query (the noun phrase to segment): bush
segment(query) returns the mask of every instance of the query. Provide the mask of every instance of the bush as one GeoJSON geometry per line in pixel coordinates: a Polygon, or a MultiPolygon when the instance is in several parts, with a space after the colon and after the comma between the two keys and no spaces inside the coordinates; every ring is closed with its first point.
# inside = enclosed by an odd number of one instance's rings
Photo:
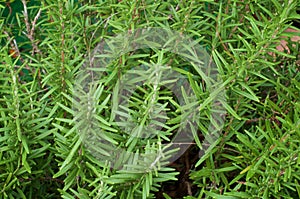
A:
{"type": "MultiPolygon", "coordinates": [[[[4,1],[0,5],[0,59],[0,198],[218,198],[300,198],[300,188],[299,128],[300,102],[299,43],[289,39],[293,36],[297,36],[298,32],[285,32],[289,28],[298,30],[296,26],[299,21],[299,1],[276,0],[250,1],[225,0],[219,1],[206,0],[188,1],[154,1],[150,0],[134,1],[93,0],[77,1],[55,1],[51,0],[35,1],[4,1]],[[226,100],[220,102],[226,110],[226,114],[220,114],[224,122],[220,136],[213,140],[204,154],[201,149],[207,147],[202,143],[209,130],[210,120],[214,110],[210,109],[211,95],[206,77],[192,64],[168,51],[146,48],[117,54],[106,68],[96,85],[90,84],[81,73],[84,66],[91,66],[96,47],[105,39],[116,43],[121,42],[114,36],[139,30],[150,27],[158,27],[165,30],[170,29],[193,40],[211,55],[204,63],[212,59],[218,70],[218,78],[226,92],[226,100]],[[168,143],[179,126],[179,121],[186,108],[191,111],[195,108],[188,97],[183,98],[188,106],[182,107],[169,88],[163,85],[158,90],[152,85],[140,85],[128,99],[128,109],[133,117],[132,121],[126,120],[130,117],[123,112],[114,112],[116,99],[112,98],[120,77],[130,71],[135,75],[132,81],[151,79],[151,74],[132,70],[134,66],[143,64],[145,72],[155,64],[170,66],[181,75],[186,77],[197,97],[197,103],[204,106],[199,113],[196,130],[191,127],[194,141],[180,158],[169,163],[162,158],[156,165],[145,154],[143,160],[134,159],[142,154],[160,151],[163,143],[168,143]],[[153,104],[160,110],[152,116],[167,121],[154,123],[161,128],[151,137],[139,138],[127,135],[126,129],[133,123],[148,125],[147,104],[154,93],[158,95],[153,104]],[[124,165],[111,165],[99,157],[114,149],[107,143],[114,143],[116,147],[123,147],[133,154],[124,165]],[[89,91],[89,86],[96,86],[90,93],[98,98],[91,101],[95,107],[92,111],[82,102],[89,91]],[[136,172],[150,162],[154,166],[144,172],[136,172]],[[287,42],[281,50],[277,47],[282,39],[287,42]],[[119,123],[114,120],[114,114],[120,114],[119,123]],[[97,144],[97,138],[105,141],[97,144]],[[78,83],[86,82],[79,88],[78,83]],[[166,115],[160,114],[164,110],[166,115]]],[[[188,91],[183,89],[179,92],[184,96],[188,91]]],[[[104,51],[112,46],[104,45],[104,51]]],[[[190,50],[183,45],[178,48],[190,50]]],[[[173,150],[166,157],[172,156],[173,150]]]]}

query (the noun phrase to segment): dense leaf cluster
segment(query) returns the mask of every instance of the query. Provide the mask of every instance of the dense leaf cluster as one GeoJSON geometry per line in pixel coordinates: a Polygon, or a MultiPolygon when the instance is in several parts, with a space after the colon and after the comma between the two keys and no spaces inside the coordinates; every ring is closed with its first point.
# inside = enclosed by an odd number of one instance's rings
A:
{"type": "MultiPolygon", "coordinates": [[[[259,1],[245,0],[171,0],[163,1],[151,0],[123,1],[110,0],[58,1],[50,0],[34,1],[17,0],[13,1],[1,1],[0,10],[0,198],[186,198],[300,198],[300,102],[299,43],[290,41],[291,37],[299,33],[284,31],[295,21],[300,21],[298,0],[263,0],[259,1]],[[86,87],[79,88],[77,79],[81,77],[80,70],[93,55],[95,47],[105,39],[112,39],[115,35],[150,27],[156,27],[173,30],[192,39],[209,53],[218,70],[219,77],[226,92],[226,100],[220,102],[226,111],[220,137],[214,141],[208,151],[200,156],[201,143],[208,130],[212,112],[207,101],[211,96],[206,79],[193,65],[174,53],[149,48],[121,54],[113,60],[103,73],[103,77],[95,85],[85,84],[91,87],[95,109],[91,111],[75,101],[81,97],[79,93],[86,93],[86,87]],[[200,103],[208,106],[200,110],[196,129],[191,129],[195,141],[181,158],[172,164],[162,162],[146,172],[136,172],[150,160],[148,155],[137,164],[135,157],[139,155],[159,151],[162,145],[172,139],[172,134],[178,127],[178,121],[185,109],[190,110],[193,106],[182,107],[167,87],[156,88],[149,84],[138,87],[128,101],[128,109],[114,113],[114,90],[120,76],[128,71],[136,75],[134,81],[150,79],[152,73],[130,70],[141,63],[145,68],[157,65],[170,65],[173,69],[187,78],[200,103]],[[151,108],[151,102],[159,110],[152,115],[165,122],[154,123],[162,129],[148,138],[141,139],[126,134],[126,128],[130,126],[126,113],[131,112],[133,121],[148,124],[145,112],[151,108]],[[121,169],[101,160],[95,153],[105,156],[110,149],[104,142],[97,146],[97,138],[127,149],[134,154],[121,169]],[[82,134],[98,125],[103,130],[101,134],[91,131],[91,140],[95,140],[95,149],[91,150],[83,143],[82,134]],[[280,40],[286,40],[289,50],[283,51],[276,49],[280,40]],[[83,120],[79,109],[89,116],[83,120]],[[118,125],[112,113],[120,116],[118,125]],[[161,110],[167,114],[160,115],[161,110]]],[[[191,100],[186,96],[185,102],[191,100]]],[[[186,93],[183,88],[182,95],[186,93]]]]}

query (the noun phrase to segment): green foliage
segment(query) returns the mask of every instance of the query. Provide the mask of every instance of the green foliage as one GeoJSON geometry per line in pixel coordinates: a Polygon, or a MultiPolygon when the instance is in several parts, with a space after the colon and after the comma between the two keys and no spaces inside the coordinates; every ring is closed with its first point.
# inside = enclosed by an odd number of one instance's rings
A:
{"type": "MultiPolygon", "coordinates": [[[[300,20],[299,12],[299,1],[277,0],[249,1],[227,0],[218,1],[206,0],[172,0],[164,1],[142,0],[135,1],[93,0],[78,1],[74,0],[62,1],[47,0],[37,1],[24,1],[0,2],[0,185],[0,198],[168,198],[293,198],[299,198],[300,194],[300,127],[300,73],[299,56],[300,44],[288,40],[294,33],[284,32],[288,27],[292,27],[291,22],[300,20]],[[225,89],[227,102],[222,102],[227,112],[221,136],[204,156],[195,158],[187,155],[190,165],[183,161],[177,167],[163,164],[159,167],[142,173],[135,170],[146,162],[147,158],[134,168],[135,158],[131,160],[133,165],[124,170],[112,169],[109,164],[99,160],[83,143],[79,133],[81,126],[75,122],[81,115],[74,116],[73,101],[75,80],[79,74],[79,70],[103,38],[111,39],[116,34],[148,27],[169,28],[192,38],[206,49],[216,64],[225,89]],[[174,191],[168,191],[165,185],[176,181],[191,185],[184,188],[187,194],[173,195],[174,191]],[[276,47],[281,39],[287,39],[290,52],[277,51],[276,47]],[[179,179],[185,174],[190,175],[186,178],[179,179]]],[[[136,155],[160,150],[160,143],[171,138],[180,110],[178,102],[170,100],[172,96],[167,88],[158,91],[160,97],[155,102],[166,111],[170,120],[164,124],[158,124],[166,130],[157,132],[157,137],[139,140],[126,134],[112,121],[111,111],[114,107],[110,99],[119,73],[128,71],[130,67],[142,63],[171,63],[174,69],[187,76],[199,99],[199,103],[204,103],[209,94],[205,87],[204,78],[197,71],[178,56],[152,49],[147,49],[121,55],[108,68],[107,74],[99,84],[95,92],[100,100],[96,107],[96,120],[106,132],[102,135],[109,142],[128,147],[136,155]]],[[[142,119],[147,108],[143,109],[144,101],[154,94],[155,88],[141,86],[129,103],[136,120],[142,119]]],[[[193,134],[195,141],[194,147],[198,154],[203,135],[208,128],[209,108],[200,111],[201,122],[193,134]]],[[[146,78],[144,73],[140,73],[141,77],[146,78]]]]}

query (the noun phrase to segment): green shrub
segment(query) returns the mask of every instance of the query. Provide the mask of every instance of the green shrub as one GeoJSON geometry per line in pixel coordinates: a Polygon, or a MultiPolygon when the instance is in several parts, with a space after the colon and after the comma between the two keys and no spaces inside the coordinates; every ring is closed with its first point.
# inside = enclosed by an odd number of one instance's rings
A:
{"type": "MultiPolygon", "coordinates": [[[[284,32],[288,27],[292,27],[292,22],[299,22],[299,1],[277,0],[249,1],[227,0],[218,1],[206,0],[155,1],[151,0],[123,1],[104,0],[64,1],[45,0],[41,1],[1,1],[0,8],[0,187],[0,198],[202,198],[300,198],[300,144],[300,102],[299,43],[290,41],[289,37],[298,34],[284,32]],[[74,88],[80,69],[93,54],[95,47],[104,39],[114,39],[114,35],[147,27],[156,27],[173,30],[194,39],[210,54],[218,69],[219,76],[226,91],[226,100],[223,104],[227,112],[220,137],[214,141],[210,150],[200,156],[201,141],[208,127],[207,120],[212,110],[206,109],[199,113],[202,120],[193,134],[195,141],[182,157],[170,164],[142,173],[126,170],[113,169],[92,153],[80,138],[74,107],[74,88]],[[276,47],[281,39],[287,39],[289,51],[279,52],[276,47]]],[[[119,146],[129,146],[131,137],[121,131],[110,118],[113,104],[107,97],[111,95],[119,73],[141,63],[171,63],[172,67],[187,77],[201,103],[209,96],[204,79],[193,66],[172,53],[166,53],[161,50],[145,49],[135,51],[134,57],[129,52],[119,56],[111,65],[102,81],[101,102],[96,105],[102,127],[108,131],[102,135],[108,140],[117,140],[119,146]]],[[[154,138],[136,140],[132,150],[136,153],[159,150],[161,138],[165,141],[172,137],[172,130],[177,128],[177,122],[165,124],[166,132],[161,132],[154,138]]],[[[162,88],[157,92],[166,98],[161,98],[155,102],[162,108],[165,102],[169,118],[176,119],[182,109],[178,108],[178,102],[168,100],[173,96],[168,89],[162,88]]],[[[131,106],[133,112],[143,111],[140,98],[149,98],[152,88],[141,88],[131,106]]],[[[137,115],[136,121],[142,116],[137,115]]]]}

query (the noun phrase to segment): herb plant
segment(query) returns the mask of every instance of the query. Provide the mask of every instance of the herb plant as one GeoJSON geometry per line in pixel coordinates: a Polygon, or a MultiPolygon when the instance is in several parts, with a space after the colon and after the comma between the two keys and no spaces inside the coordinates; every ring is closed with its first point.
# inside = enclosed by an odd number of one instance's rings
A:
{"type": "MultiPolygon", "coordinates": [[[[300,198],[300,104],[299,41],[289,39],[299,35],[300,3],[296,0],[219,0],[169,0],[165,1],[149,0],[81,0],[47,0],[37,1],[16,0],[0,2],[0,190],[0,198],[167,198],[223,198],[300,198]],[[161,165],[144,172],[137,172],[143,163],[148,164],[148,155],[137,165],[133,155],[131,165],[111,165],[94,154],[102,151],[103,156],[112,148],[97,144],[96,137],[94,151],[84,143],[82,136],[91,120],[84,121],[77,110],[89,110],[76,102],[90,85],[78,89],[78,81],[82,67],[86,65],[94,55],[96,47],[106,39],[112,41],[118,35],[151,27],[175,31],[190,38],[199,45],[210,55],[206,61],[214,62],[225,93],[225,100],[220,102],[226,112],[221,114],[224,123],[219,135],[203,153],[204,140],[212,112],[208,103],[199,112],[200,119],[192,133],[193,141],[182,155],[171,163],[162,161],[161,165]],[[281,51],[277,47],[283,39],[286,43],[281,51]],[[296,31],[286,32],[289,27],[296,31]],[[122,166],[127,169],[117,169],[122,166]]],[[[182,107],[170,89],[162,86],[158,89],[151,84],[140,85],[131,95],[125,112],[115,112],[119,115],[118,126],[112,118],[114,107],[112,96],[119,77],[130,71],[143,80],[149,79],[152,74],[131,70],[132,66],[141,65],[147,69],[156,64],[168,65],[187,79],[197,97],[197,102],[203,104],[211,95],[205,76],[201,75],[193,65],[174,53],[147,48],[119,54],[106,68],[93,91],[95,110],[95,126],[104,129],[101,139],[126,148],[136,155],[159,151],[162,143],[172,139],[173,131],[178,128],[178,119],[185,108],[192,111],[193,106],[182,107]],[[154,94],[156,108],[162,109],[152,114],[161,122],[154,123],[161,128],[152,137],[136,138],[127,134],[125,129],[131,125],[124,119],[127,111],[133,114],[133,121],[141,121],[150,126],[144,113],[154,94]]],[[[186,93],[182,88],[181,93],[186,93]]]]}

